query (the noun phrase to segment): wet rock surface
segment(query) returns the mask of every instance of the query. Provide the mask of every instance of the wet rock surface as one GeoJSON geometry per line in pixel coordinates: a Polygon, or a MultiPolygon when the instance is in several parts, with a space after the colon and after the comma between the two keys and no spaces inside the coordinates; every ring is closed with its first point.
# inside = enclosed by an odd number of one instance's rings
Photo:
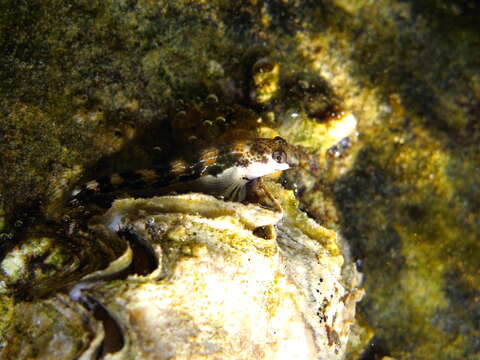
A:
{"type": "Polygon", "coordinates": [[[343,258],[338,247],[335,233],[319,225],[298,210],[293,194],[276,185],[270,185],[278,197],[285,202],[285,213],[264,209],[258,206],[223,201],[207,195],[192,194],[141,199],[117,200],[106,214],[91,221],[98,235],[117,237],[117,229],[124,229],[148,246],[147,255],[156,259],[143,275],[134,274],[125,278],[121,273],[138,255],[138,248],[132,253],[131,248],[108,268],[85,276],[70,292],[71,299],[63,295],[16,306],[12,316],[20,326],[6,332],[6,346],[1,354],[5,358],[49,358],[60,356],[65,359],[101,355],[107,358],[177,359],[216,358],[305,359],[340,359],[344,357],[351,325],[355,320],[355,304],[364,294],[358,287],[359,276],[352,267],[349,278],[342,275],[343,258]],[[35,331],[44,333],[41,337],[34,336],[35,331]]]}
{"type": "MultiPolygon", "coordinates": [[[[104,232],[77,219],[67,219],[57,201],[82,181],[134,167],[144,168],[164,162],[167,156],[232,139],[282,135],[291,143],[308,148],[314,161],[308,169],[282,175],[280,182],[295,191],[302,208],[319,223],[336,231],[344,260],[344,277],[355,261],[365,275],[366,296],[360,304],[360,321],[354,324],[348,358],[423,358],[428,359],[477,358],[480,351],[478,322],[479,304],[478,146],[480,135],[477,118],[480,94],[478,56],[478,4],[471,1],[284,1],[210,2],[172,1],[73,1],[44,0],[32,2],[3,1],[0,7],[0,77],[0,212],[1,290],[0,337],[2,349],[15,352],[16,330],[29,327],[27,310],[44,314],[43,301],[58,304],[57,296],[87,275],[102,269],[125,252],[127,241],[111,236],[91,237],[93,231],[104,232]]],[[[99,340],[89,348],[90,354],[100,351],[101,335],[88,335],[99,340]]],[[[268,227],[256,230],[254,235],[268,238],[273,233],[268,227]]],[[[37,349],[48,347],[36,345],[25,353],[27,357],[41,356],[37,349]]],[[[71,349],[87,349],[84,337],[71,349]]],[[[56,336],[52,333],[40,339],[43,345],[56,336]]]]}

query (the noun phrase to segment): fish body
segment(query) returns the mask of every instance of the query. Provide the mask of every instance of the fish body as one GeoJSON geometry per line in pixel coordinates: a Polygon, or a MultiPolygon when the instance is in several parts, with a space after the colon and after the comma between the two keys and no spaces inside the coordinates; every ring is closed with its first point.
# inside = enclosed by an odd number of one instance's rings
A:
{"type": "Polygon", "coordinates": [[[163,194],[171,192],[201,192],[225,198],[234,201],[242,201],[246,194],[246,185],[250,182],[263,176],[298,165],[303,153],[299,148],[289,145],[283,138],[277,137],[273,139],[259,138],[248,141],[238,141],[216,147],[209,148],[199,152],[193,160],[177,159],[164,166],[159,166],[154,168],[120,173],[89,182],[83,186],[74,190],[72,194],[73,200],[85,203],[92,199],[104,196],[115,198],[123,194],[140,197],[156,194],[163,194]]]}

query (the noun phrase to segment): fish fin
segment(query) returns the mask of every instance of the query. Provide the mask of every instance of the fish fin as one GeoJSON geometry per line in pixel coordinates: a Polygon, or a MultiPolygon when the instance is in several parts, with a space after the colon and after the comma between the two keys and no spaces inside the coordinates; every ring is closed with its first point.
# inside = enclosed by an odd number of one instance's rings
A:
{"type": "Polygon", "coordinates": [[[240,202],[244,200],[246,196],[246,189],[244,183],[235,182],[226,188],[226,189],[223,195],[226,200],[240,202]]]}

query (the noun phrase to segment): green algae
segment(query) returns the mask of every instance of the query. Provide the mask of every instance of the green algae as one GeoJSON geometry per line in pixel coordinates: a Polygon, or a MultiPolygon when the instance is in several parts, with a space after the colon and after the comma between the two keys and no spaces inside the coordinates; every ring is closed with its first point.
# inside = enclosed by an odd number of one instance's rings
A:
{"type": "Polygon", "coordinates": [[[352,244],[357,255],[364,259],[363,271],[376,279],[374,284],[366,281],[365,285],[368,296],[363,306],[372,325],[380,331],[377,335],[377,345],[390,348],[393,356],[402,358],[413,354],[421,358],[438,358],[440,352],[445,350],[446,358],[459,356],[469,358],[475,350],[470,341],[479,334],[471,322],[462,315],[462,307],[468,305],[454,300],[448,289],[452,281],[468,282],[475,290],[480,284],[470,275],[478,272],[478,245],[474,228],[465,226],[464,215],[473,219],[474,213],[465,213],[464,201],[455,194],[465,185],[459,186],[458,174],[452,174],[450,168],[459,163],[457,157],[446,149],[447,138],[438,134],[435,138],[428,129],[419,123],[409,126],[408,133],[371,133],[370,148],[365,148],[359,156],[360,161],[355,165],[356,170],[339,185],[338,197],[344,217],[346,234],[359,240],[352,244]],[[447,322],[461,319],[468,335],[461,335],[455,331],[460,324],[446,326],[447,322]],[[393,327],[402,333],[402,337],[389,332],[393,327]],[[357,218],[356,213],[369,214],[363,219],[357,218]],[[385,255],[378,257],[369,257],[371,253],[385,255]],[[459,276],[457,280],[452,280],[452,274],[459,276]],[[355,197],[350,196],[353,189],[355,197]]]}
{"type": "Polygon", "coordinates": [[[78,354],[85,349],[93,335],[96,324],[95,320],[87,318],[84,309],[74,309],[63,295],[43,302],[19,303],[11,314],[12,318],[11,328],[0,352],[0,358],[12,358],[25,359],[34,358],[52,358],[73,359],[78,358],[78,354]],[[31,337],[36,338],[35,342],[29,341],[31,337]]]}
{"type": "Polygon", "coordinates": [[[6,223],[5,218],[5,212],[2,199],[0,197],[0,233],[2,232],[5,227],[6,223]]]}
{"type": "Polygon", "coordinates": [[[1,147],[2,156],[1,160],[2,190],[6,204],[8,204],[7,211],[11,209],[11,203],[21,198],[32,203],[41,192],[45,192],[48,175],[54,168],[57,161],[61,162],[65,152],[58,138],[58,133],[55,124],[45,112],[38,108],[18,104],[12,108],[9,116],[2,116],[0,122],[3,140],[1,147]]]}

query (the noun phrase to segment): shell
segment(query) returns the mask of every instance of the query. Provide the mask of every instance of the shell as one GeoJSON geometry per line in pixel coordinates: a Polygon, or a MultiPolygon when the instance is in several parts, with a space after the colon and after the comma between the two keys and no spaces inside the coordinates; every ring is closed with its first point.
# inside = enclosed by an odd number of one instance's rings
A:
{"type": "Polygon", "coordinates": [[[198,194],[159,197],[148,199],[129,199],[117,200],[109,211],[96,221],[98,230],[113,234],[112,225],[128,229],[149,243],[158,261],[158,267],[145,276],[132,275],[125,280],[91,283],[82,292],[103,305],[123,330],[124,346],[115,356],[121,358],[165,359],[174,357],[178,359],[236,359],[240,358],[281,359],[301,358],[306,359],[342,359],[348,337],[350,324],[354,321],[355,303],[361,296],[361,290],[346,288],[342,283],[341,271],[343,260],[336,242],[336,233],[319,225],[298,210],[292,193],[270,183],[270,189],[281,199],[285,212],[275,212],[258,206],[222,201],[208,195],[198,194]]]}

